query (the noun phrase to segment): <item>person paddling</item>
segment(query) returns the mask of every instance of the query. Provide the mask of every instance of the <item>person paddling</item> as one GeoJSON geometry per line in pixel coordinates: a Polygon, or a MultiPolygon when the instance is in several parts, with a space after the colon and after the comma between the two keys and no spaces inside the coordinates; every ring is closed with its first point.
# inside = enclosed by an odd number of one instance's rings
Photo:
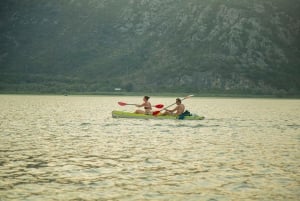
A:
{"type": "Polygon", "coordinates": [[[183,105],[180,98],[177,98],[176,100],[176,104],[177,106],[173,109],[171,110],[165,109],[166,111],[161,115],[169,115],[178,116],[182,114],[185,110],[185,108],[184,103],[183,105]]]}
{"type": "Polygon", "coordinates": [[[140,104],[136,104],[137,107],[144,107],[144,110],[141,110],[139,109],[134,112],[137,114],[145,114],[149,115],[152,114],[152,107],[150,102],[149,101],[150,97],[148,96],[144,96],[143,101],[145,102],[139,105],[140,104]]]}

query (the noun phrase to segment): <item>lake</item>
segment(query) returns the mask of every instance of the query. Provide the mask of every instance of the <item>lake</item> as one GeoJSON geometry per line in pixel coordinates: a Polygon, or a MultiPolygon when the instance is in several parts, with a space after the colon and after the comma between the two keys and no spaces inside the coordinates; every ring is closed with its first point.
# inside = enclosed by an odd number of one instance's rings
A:
{"type": "MultiPolygon", "coordinates": [[[[182,101],[191,113],[206,116],[204,121],[115,119],[111,117],[111,110],[135,111],[135,106],[119,106],[116,102],[141,103],[143,97],[83,96],[54,96],[0,95],[0,200],[153,200],[297,200],[300,196],[300,100],[275,99],[203,98],[195,97],[182,101]]],[[[174,103],[176,97],[152,97],[150,100],[153,105],[161,103],[167,106],[174,103]]]]}

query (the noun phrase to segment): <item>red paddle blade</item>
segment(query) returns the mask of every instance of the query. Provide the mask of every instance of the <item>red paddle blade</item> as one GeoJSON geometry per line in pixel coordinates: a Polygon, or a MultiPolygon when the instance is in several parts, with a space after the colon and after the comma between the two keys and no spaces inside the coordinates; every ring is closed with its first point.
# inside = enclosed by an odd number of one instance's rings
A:
{"type": "Polygon", "coordinates": [[[160,112],[161,111],[155,111],[151,114],[154,116],[158,115],[160,112]]]}
{"type": "Polygon", "coordinates": [[[158,104],[154,106],[157,108],[163,108],[165,106],[162,104],[158,104]]]}
{"type": "Polygon", "coordinates": [[[127,104],[123,102],[119,102],[117,103],[121,106],[123,106],[127,105],[127,104]]]}

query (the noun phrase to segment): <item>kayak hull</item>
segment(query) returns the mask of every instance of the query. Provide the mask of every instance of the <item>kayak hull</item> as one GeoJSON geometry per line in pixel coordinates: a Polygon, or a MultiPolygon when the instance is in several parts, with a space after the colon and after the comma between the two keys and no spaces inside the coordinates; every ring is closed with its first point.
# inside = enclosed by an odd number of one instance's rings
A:
{"type": "MultiPolygon", "coordinates": [[[[141,114],[137,114],[129,112],[122,111],[118,111],[114,110],[116,111],[112,111],[112,117],[115,118],[125,118],[142,119],[169,119],[173,120],[178,119],[177,116],[165,115],[157,115],[157,116],[141,114]]],[[[203,116],[199,116],[194,114],[191,116],[185,116],[183,120],[203,120],[204,118],[203,116]]]]}

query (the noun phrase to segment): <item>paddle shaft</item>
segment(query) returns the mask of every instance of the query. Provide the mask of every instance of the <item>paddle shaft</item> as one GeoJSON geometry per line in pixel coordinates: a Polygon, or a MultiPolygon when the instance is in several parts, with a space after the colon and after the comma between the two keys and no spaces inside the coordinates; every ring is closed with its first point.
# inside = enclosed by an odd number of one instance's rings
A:
{"type": "MultiPolygon", "coordinates": [[[[133,105],[137,106],[137,104],[131,104],[133,103],[128,104],[130,103],[119,102],[118,103],[120,106],[133,105]]],[[[158,104],[156,105],[152,106],[158,108],[162,108],[165,106],[162,104],[158,104]]]]}
{"type": "MultiPolygon", "coordinates": [[[[177,103],[174,103],[170,105],[158,111],[160,112],[176,104],[177,103]]],[[[187,96],[180,100],[182,101],[193,96],[194,95],[190,95],[188,96],[187,96]]]]}

